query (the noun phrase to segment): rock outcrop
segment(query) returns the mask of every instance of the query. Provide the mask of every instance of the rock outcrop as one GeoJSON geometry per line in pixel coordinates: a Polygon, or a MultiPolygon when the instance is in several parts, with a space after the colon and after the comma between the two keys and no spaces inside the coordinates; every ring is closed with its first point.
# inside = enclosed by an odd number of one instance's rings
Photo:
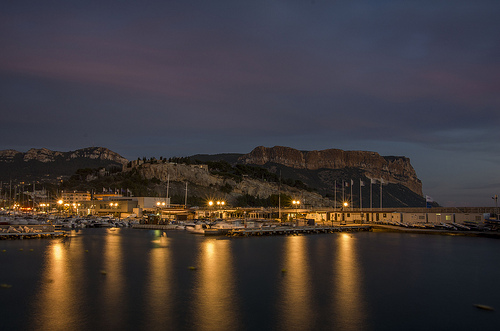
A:
{"type": "Polygon", "coordinates": [[[65,155],[66,159],[82,158],[86,158],[96,160],[103,160],[112,161],[123,164],[127,164],[128,160],[117,153],[103,147],[90,147],[88,148],[81,149],[71,152],[69,152],[69,156],[65,155]]]}
{"type": "Polygon", "coordinates": [[[14,160],[17,156],[22,154],[21,152],[14,150],[11,149],[7,150],[1,150],[0,153],[0,162],[6,162],[10,163],[15,161],[14,160]]]}
{"type": "Polygon", "coordinates": [[[244,178],[240,181],[236,181],[222,176],[210,174],[207,165],[189,165],[164,162],[153,163],[138,161],[132,161],[129,167],[124,167],[125,172],[134,170],[138,171],[141,176],[147,179],[156,178],[163,182],[189,182],[205,188],[208,196],[213,191],[220,192],[217,188],[231,186],[231,192],[225,194],[224,198],[231,202],[236,200],[237,197],[246,194],[260,198],[266,198],[274,194],[282,193],[298,197],[310,204],[317,206],[329,206],[333,203],[330,200],[323,197],[318,193],[303,191],[290,187],[282,186],[280,191],[277,183],[270,183],[250,178],[244,178]]]}
{"type": "Polygon", "coordinates": [[[66,161],[79,158],[86,158],[94,160],[105,160],[115,162],[122,164],[126,164],[128,160],[124,158],[117,153],[102,147],[89,147],[73,151],[65,152],[53,151],[45,148],[37,149],[33,148],[24,153],[13,150],[6,150],[0,151],[0,162],[13,162],[16,157],[22,156],[22,160],[26,162],[31,161],[38,161],[44,163],[54,162],[57,160],[62,159],[66,161]]]}
{"type": "Polygon", "coordinates": [[[417,194],[422,195],[422,183],[418,178],[414,169],[411,165],[409,158],[401,156],[382,156],[375,152],[361,151],[345,151],[338,149],[330,149],[318,151],[301,151],[287,147],[277,146],[270,148],[259,146],[249,153],[239,158],[239,162],[246,164],[264,165],[268,163],[274,163],[297,169],[319,170],[320,169],[332,169],[355,168],[360,169],[365,176],[371,179],[382,180],[386,183],[401,184],[407,187],[417,194]]]}
{"type": "Polygon", "coordinates": [[[25,153],[23,157],[23,160],[27,162],[28,161],[33,161],[31,160],[39,161],[45,163],[49,162],[53,162],[57,159],[55,158],[63,156],[63,152],[52,151],[48,149],[44,148],[40,149],[36,149],[32,148],[25,153]]]}

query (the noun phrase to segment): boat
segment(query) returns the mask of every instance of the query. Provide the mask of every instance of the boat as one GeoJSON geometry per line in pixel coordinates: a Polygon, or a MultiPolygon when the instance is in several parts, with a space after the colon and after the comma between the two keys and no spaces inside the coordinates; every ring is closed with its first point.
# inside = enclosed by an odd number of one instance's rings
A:
{"type": "Polygon", "coordinates": [[[194,227],[190,226],[186,226],[186,230],[191,233],[196,234],[205,234],[205,229],[207,229],[207,225],[205,224],[195,224],[194,227]]]}
{"type": "Polygon", "coordinates": [[[454,226],[460,230],[469,230],[471,229],[467,226],[461,224],[455,223],[453,223],[453,227],[454,226]]]}

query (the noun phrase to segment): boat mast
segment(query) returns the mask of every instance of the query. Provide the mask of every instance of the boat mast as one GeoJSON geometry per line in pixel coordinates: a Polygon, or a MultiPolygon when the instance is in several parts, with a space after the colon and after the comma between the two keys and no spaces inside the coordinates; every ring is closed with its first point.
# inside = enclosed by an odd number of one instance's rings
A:
{"type": "Polygon", "coordinates": [[[169,175],[168,173],[167,182],[166,198],[167,201],[166,202],[167,207],[171,207],[169,206],[170,204],[170,202],[168,198],[169,196],[169,175]]]}
{"type": "Polygon", "coordinates": [[[280,171],[279,181],[278,190],[279,194],[278,195],[278,217],[281,223],[281,169],[280,171]]]}

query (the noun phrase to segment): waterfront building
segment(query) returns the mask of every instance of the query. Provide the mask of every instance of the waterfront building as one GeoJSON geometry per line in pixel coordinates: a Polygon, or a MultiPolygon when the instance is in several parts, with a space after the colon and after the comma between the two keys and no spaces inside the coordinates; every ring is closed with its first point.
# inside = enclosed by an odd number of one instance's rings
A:
{"type": "Polygon", "coordinates": [[[96,200],[109,200],[115,198],[119,198],[123,196],[121,194],[113,193],[96,193],[98,194],[94,194],[93,197],[96,200]]]}
{"type": "Polygon", "coordinates": [[[64,204],[69,204],[71,205],[75,203],[79,203],[83,201],[90,201],[91,199],[91,193],[87,191],[88,192],[80,192],[76,191],[70,192],[64,192],[64,190],[61,194],[61,200],[62,200],[64,204]]]}

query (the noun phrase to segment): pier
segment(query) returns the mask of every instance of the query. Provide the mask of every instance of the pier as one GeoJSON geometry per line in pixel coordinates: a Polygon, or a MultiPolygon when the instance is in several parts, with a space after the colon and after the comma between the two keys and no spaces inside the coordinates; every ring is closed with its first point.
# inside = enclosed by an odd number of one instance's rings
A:
{"type": "Polygon", "coordinates": [[[52,238],[63,237],[67,235],[67,233],[62,231],[57,231],[53,225],[0,225],[0,240],[15,239],[23,239],[46,238],[52,238]]]}
{"type": "Polygon", "coordinates": [[[177,225],[167,224],[133,224],[131,227],[134,229],[141,229],[160,230],[175,230],[177,229],[177,225]]]}
{"type": "Polygon", "coordinates": [[[43,232],[39,233],[0,233],[0,240],[13,239],[26,239],[45,238],[54,238],[67,236],[67,234],[63,232],[43,232]]]}
{"type": "Polygon", "coordinates": [[[371,226],[367,225],[351,225],[347,226],[311,226],[289,227],[273,227],[251,228],[245,228],[231,229],[224,233],[219,233],[229,236],[238,236],[242,237],[255,236],[284,235],[314,234],[344,232],[350,232],[371,231],[371,226]]]}

